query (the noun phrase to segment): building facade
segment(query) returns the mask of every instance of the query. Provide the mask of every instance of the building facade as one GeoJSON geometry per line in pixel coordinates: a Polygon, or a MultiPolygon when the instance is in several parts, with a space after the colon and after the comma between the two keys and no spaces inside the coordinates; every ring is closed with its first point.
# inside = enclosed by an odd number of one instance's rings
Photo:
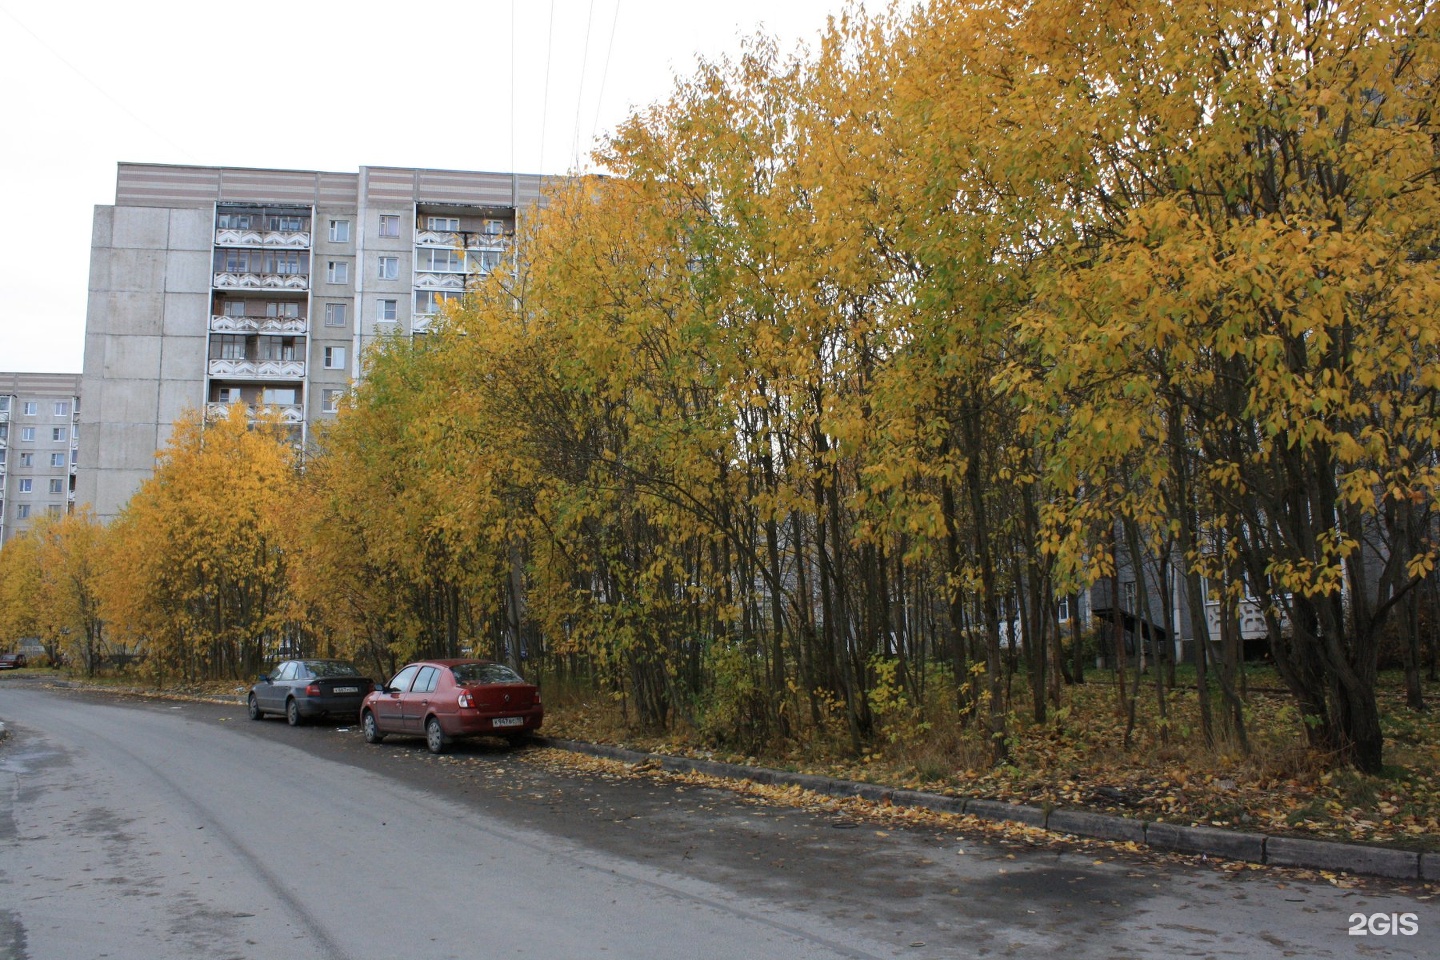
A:
{"type": "Polygon", "coordinates": [[[380,337],[422,335],[445,304],[505,262],[519,217],[541,197],[542,177],[529,175],[361,166],[358,173],[122,164],[118,168],[115,204],[95,208],[84,363],[78,499],[105,521],[114,517],[150,472],[177,419],[196,409],[216,413],[237,402],[278,414],[304,443],[315,424],[334,415],[345,392],[360,375],[362,353],[380,337]]]}
{"type": "Polygon", "coordinates": [[[63,514],[73,509],[76,493],[81,376],[74,374],[24,373],[0,373],[0,545],[27,529],[38,516],[63,514]]]}

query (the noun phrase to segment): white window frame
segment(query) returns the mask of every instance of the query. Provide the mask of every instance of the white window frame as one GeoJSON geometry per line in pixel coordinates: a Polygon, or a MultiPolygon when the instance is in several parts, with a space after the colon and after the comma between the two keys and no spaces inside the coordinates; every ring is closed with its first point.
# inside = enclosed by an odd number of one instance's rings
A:
{"type": "Polygon", "coordinates": [[[62,443],[69,441],[69,432],[67,427],[61,427],[57,426],[52,428],[52,442],[62,443]]]}
{"type": "Polygon", "coordinates": [[[54,417],[68,418],[70,415],[70,401],[66,400],[59,400],[54,402],[54,417]]]}
{"type": "Polygon", "coordinates": [[[59,495],[65,493],[64,486],[62,478],[51,478],[48,487],[50,495],[59,495]]]}
{"type": "Polygon", "coordinates": [[[20,478],[18,482],[18,493],[23,494],[28,494],[33,492],[33,478],[20,478]]]}
{"type": "Polygon", "coordinates": [[[456,217],[430,216],[426,219],[427,226],[427,230],[433,232],[448,232],[450,233],[459,232],[460,228],[460,218],[456,217]]]}
{"type": "Polygon", "coordinates": [[[379,214],[378,236],[385,238],[397,238],[401,236],[400,225],[401,216],[397,215],[379,214]]]}
{"type": "Polygon", "coordinates": [[[62,468],[66,465],[64,453],[55,452],[50,455],[50,463],[51,467],[62,468]]]}
{"type": "Polygon", "coordinates": [[[345,347],[341,346],[325,346],[323,349],[323,360],[322,365],[324,369],[329,369],[336,370],[345,369],[345,347]]]}
{"type": "Polygon", "coordinates": [[[348,324],[347,309],[347,303],[325,303],[325,314],[324,325],[328,327],[344,327],[348,324]]]}
{"type": "Polygon", "coordinates": [[[23,401],[23,414],[26,416],[34,416],[38,415],[38,401],[23,401]]]}
{"type": "Polygon", "coordinates": [[[19,455],[20,460],[19,465],[22,467],[33,467],[33,453],[29,452],[21,452],[19,455]]]}
{"type": "Polygon", "coordinates": [[[34,442],[35,440],[36,428],[32,426],[21,428],[21,436],[20,438],[22,442],[34,442]]]}
{"type": "Polygon", "coordinates": [[[333,219],[329,221],[329,238],[332,243],[350,243],[350,221],[347,219],[333,219]]]}
{"type": "Polygon", "coordinates": [[[334,284],[348,284],[348,267],[349,265],[347,261],[327,261],[327,283],[334,284]]]}
{"type": "Polygon", "coordinates": [[[30,516],[30,504],[18,504],[16,510],[16,519],[28,519],[30,516]]]}
{"type": "Polygon", "coordinates": [[[399,257],[394,255],[379,255],[377,261],[377,272],[379,280],[399,280],[399,257]]]}
{"type": "Polygon", "coordinates": [[[398,299],[388,298],[381,298],[376,301],[377,310],[376,317],[377,322],[391,322],[398,321],[398,299]]]}
{"type": "Polygon", "coordinates": [[[343,389],[335,388],[326,388],[321,390],[321,412],[332,414],[339,412],[339,403],[345,392],[343,389]]]}

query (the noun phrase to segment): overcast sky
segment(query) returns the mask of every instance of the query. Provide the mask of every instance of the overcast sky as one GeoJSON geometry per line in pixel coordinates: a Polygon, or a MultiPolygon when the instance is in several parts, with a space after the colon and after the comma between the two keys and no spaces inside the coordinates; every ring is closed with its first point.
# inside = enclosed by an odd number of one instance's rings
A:
{"type": "Polygon", "coordinates": [[[0,154],[0,371],[81,371],[90,235],[94,205],[113,203],[117,161],[355,171],[362,165],[556,173],[587,167],[588,146],[638,108],[667,97],[676,76],[689,75],[697,59],[738,53],[742,39],[761,31],[780,37],[783,50],[813,41],[846,0],[725,0],[713,4],[670,0],[469,0],[461,3],[288,1],[245,4],[158,0],[88,4],[0,0],[0,131],[6,147],[0,154]]]}

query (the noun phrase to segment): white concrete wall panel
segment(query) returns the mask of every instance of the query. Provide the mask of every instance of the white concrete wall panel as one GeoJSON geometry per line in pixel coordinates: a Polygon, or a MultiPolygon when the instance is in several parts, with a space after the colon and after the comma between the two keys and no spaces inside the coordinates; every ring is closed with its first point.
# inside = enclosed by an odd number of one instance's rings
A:
{"type": "Polygon", "coordinates": [[[114,208],[115,212],[111,246],[118,248],[133,248],[153,250],[162,250],[167,246],[169,227],[169,211],[163,208],[121,206],[114,208]]]}
{"type": "Polygon", "coordinates": [[[168,246],[170,250],[204,251],[208,254],[212,246],[214,226],[214,212],[209,206],[204,208],[192,209],[169,209],[169,239],[168,246]]]}
{"type": "Polygon", "coordinates": [[[211,268],[212,261],[209,252],[193,251],[171,251],[166,258],[165,290],[169,292],[184,293],[209,293],[213,272],[211,268]]]}
{"type": "Polygon", "coordinates": [[[206,291],[199,293],[166,293],[163,302],[163,334],[167,337],[175,336],[184,337],[204,337],[208,335],[211,295],[206,291]]]}

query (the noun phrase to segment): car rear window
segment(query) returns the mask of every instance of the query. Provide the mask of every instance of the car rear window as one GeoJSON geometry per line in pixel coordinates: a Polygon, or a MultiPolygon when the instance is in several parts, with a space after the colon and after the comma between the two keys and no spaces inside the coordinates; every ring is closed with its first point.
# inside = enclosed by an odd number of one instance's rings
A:
{"type": "Polygon", "coordinates": [[[524,683],[523,679],[511,669],[501,664],[493,663],[474,663],[454,666],[451,669],[457,683],[461,685],[496,683],[524,683]]]}
{"type": "Polygon", "coordinates": [[[313,676],[320,678],[339,677],[355,677],[360,675],[355,665],[344,662],[322,661],[310,661],[307,665],[313,676]]]}

